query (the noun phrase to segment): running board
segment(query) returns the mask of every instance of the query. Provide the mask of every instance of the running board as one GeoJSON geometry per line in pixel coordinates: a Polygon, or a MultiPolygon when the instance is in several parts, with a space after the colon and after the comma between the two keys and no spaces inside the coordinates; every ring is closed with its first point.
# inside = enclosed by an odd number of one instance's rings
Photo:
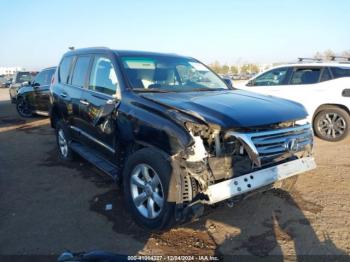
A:
{"type": "Polygon", "coordinates": [[[70,148],[86,160],[105,173],[113,178],[114,181],[119,181],[119,171],[118,167],[107,160],[100,154],[94,150],[87,147],[79,143],[75,142],[71,142],[70,144],[70,148]]]}

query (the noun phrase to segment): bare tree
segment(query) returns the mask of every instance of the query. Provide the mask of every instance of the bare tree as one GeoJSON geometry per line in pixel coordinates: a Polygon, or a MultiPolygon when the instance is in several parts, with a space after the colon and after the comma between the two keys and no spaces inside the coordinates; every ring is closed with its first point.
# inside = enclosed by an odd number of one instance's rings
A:
{"type": "Polygon", "coordinates": [[[329,61],[333,58],[331,57],[336,55],[335,52],[330,49],[329,49],[325,51],[324,50],[323,56],[324,60],[325,60],[329,61]]]}

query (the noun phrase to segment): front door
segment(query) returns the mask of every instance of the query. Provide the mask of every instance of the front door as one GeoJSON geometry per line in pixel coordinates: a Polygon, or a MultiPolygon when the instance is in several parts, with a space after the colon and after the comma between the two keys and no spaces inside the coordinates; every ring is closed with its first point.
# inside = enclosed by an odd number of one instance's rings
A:
{"type": "Polygon", "coordinates": [[[281,96],[281,93],[288,92],[288,88],[285,87],[288,83],[290,77],[291,69],[286,67],[278,68],[270,70],[263,74],[248,82],[246,86],[243,89],[254,92],[261,93],[266,95],[281,96]]]}
{"type": "Polygon", "coordinates": [[[81,110],[81,117],[83,124],[82,129],[90,141],[90,146],[107,155],[112,156],[115,152],[115,121],[118,102],[115,97],[118,87],[118,81],[115,67],[110,58],[98,55],[94,57],[87,88],[83,93],[80,106],[81,110]]]}
{"type": "Polygon", "coordinates": [[[34,90],[34,106],[36,111],[38,111],[48,113],[49,107],[50,98],[49,95],[49,89],[51,81],[52,75],[54,74],[55,70],[56,69],[46,69],[48,70],[44,70],[38,74],[34,81],[32,85],[34,90]]]}

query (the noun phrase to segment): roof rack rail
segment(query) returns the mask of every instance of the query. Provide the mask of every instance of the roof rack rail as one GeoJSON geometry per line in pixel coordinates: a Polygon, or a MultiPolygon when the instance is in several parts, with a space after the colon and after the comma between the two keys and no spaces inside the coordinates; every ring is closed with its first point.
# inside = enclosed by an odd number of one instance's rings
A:
{"type": "Polygon", "coordinates": [[[338,60],[342,60],[349,61],[350,63],[350,57],[342,56],[331,56],[331,61],[336,61],[338,58],[338,60]]]}
{"type": "Polygon", "coordinates": [[[311,61],[322,62],[322,59],[320,58],[307,58],[299,57],[298,60],[298,62],[311,61]]]}

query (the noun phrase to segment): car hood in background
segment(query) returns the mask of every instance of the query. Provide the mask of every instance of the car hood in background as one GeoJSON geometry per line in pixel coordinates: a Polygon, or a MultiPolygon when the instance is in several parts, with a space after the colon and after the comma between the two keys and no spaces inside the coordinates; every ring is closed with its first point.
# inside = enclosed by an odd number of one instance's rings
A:
{"type": "Polygon", "coordinates": [[[270,96],[266,96],[241,90],[228,90],[226,91],[212,91],[190,92],[149,93],[142,93],[143,97],[168,107],[176,109],[199,118],[208,123],[218,125],[225,129],[241,127],[254,127],[301,119],[306,118],[307,113],[304,107],[300,104],[291,101],[270,96]]]}

